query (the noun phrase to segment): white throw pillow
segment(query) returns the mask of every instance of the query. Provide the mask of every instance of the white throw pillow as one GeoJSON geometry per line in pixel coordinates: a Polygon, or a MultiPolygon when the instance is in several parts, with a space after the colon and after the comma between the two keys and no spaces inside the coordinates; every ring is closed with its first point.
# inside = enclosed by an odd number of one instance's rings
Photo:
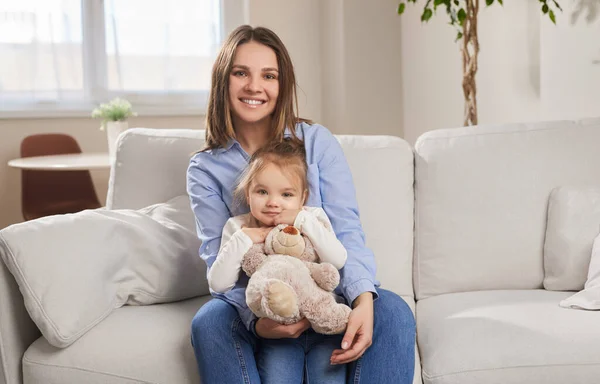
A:
{"type": "Polygon", "coordinates": [[[588,277],[583,290],[560,302],[560,306],[566,308],[596,310],[600,310],[600,235],[598,235],[594,241],[590,264],[589,266],[588,277]]]}
{"type": "Polygon", "coordinates": [[[209,294],[205,264],[198,255],[200,243],[196,233],[194,216],[187,195],[138,210],[88,210],[73,214],[52,216],[11,226],[0,231],[0,254],[18,284],[28,313],[51,345],[62,348],[68,346],[105,318],[115,309],[125,305],[144,305],[169,302],[209,294]]]}
{"type": "Polygon", "coordinates": [[[558,187],[551,191],[548,207],[547,224],[544,248],[544,288],[548,290],[563,291],[580,291],[586,282],[592,246],[594,239],[600,231],[600,187],[558,187]]]}

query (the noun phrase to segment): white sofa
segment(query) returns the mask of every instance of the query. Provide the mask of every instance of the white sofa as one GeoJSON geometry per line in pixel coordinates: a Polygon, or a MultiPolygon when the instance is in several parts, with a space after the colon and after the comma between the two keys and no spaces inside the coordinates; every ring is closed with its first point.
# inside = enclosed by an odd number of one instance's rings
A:
{"type": "MultiPolygon", "coordinates": [[[[549,194],[556,186],[600,184],[600,120],[473,127],[432,131],[421,136],[413,149],[401,138],[385,136],[338,136],[351,167],[368,246],[374,250],[381,286],[400,294],[416,312],[418,348],[414,383],[432,384],[536,383],[553,384],[600,383],[600,313],[562,309],[557,303],[573,293],[543,290],[544,269],[543,256],[549,194]]],[[[208,295],[166,304],[120,307],[65,349],[49,345],[27,313],[17,283],[5,265],[0,262],[0,384],[143,383],[180,384],[199,382],[189,334],[191,319],[208,295]]],[[[203,132],[190,130],[159,130],[138,128],[130,130],[120,137],[116,161],[112,168],[107,204],[107,209],[139,209],[185,193],[185,173],[190,154],[203,146],[203,132]]],[[[0,251],[7,255],[23,247],[6,240],[0,243],[0,251]]],[[[19,228],[24,232],[40,230],[28,222],[19,228]]],[[[11,226],[1,230],[0,234],[11,232],[11,226]]]]}

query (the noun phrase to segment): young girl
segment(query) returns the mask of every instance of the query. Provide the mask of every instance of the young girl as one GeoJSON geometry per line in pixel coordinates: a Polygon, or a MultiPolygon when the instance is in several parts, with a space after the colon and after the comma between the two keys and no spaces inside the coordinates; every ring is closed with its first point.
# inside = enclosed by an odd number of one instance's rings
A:
{"type": "MultiPolygon", "coordinates": [[[[285,47],[276,34],[265,28],[242,26],[231,33],[218,55],[214,65],[206,119],[206,148],[192,157],[187,174],[187,188],[202,244],[198,253],[207,262],[209,276],[220,249],[222,232],[229,218],[249,212],[249,206],[235,204],[234,191],[237,181],[254,153],[260,149],[288,138],[303,144],[306,154],[308,189],[306,206],[321,207],[328,217],[336,236],[347,251],[347,260],[340,272],[340,283],[336,291],[352,308],[346,332],[338,337],[316,338],[306,318],[292,325],[282,325],[265,318],[257,319],[245,304],[245,273],[225,294],[212,291],[215,298],[202,306],[192,321],[192,342],[202,383],[264,383],[277,382],[302,383],[305,370],[308,382],[324,382],[312,376],[313,372],[324,373],[348,365],[348,383],[412,383],[414,368],[415,321],[410,308],[398,295],[378,287],[373,253],[366,247],[351,174],[341,146],[327,129],[297,117],[296,84],[292,62],[285,47]],[[288,342],[290,338],[299,339],[306,345],[319,345],[326,353],[308,354],[296,344],[288,342]]],[[[283,209],[269,213],[275,223],[294,225],[301,211],[295,209],[283,209]]],[[[262,240],[266,228],[247,228],[246,233],[250,238],[262,240]]]]}
{"type": "Polygon", "coordinates": [[[309,192],[308,188],[306,154],[303,145],[288,139],[261,149],[254,153],[236,189],[237,199],[247,204],[250,209],[249,213],[230,218],[224,227],[219,253],[208,274],[208,282],[211,290],[218,293],[224,293],[232,289],[239,278],[243,256],[249,251],[253,244],[264,243],[266,236],[272,228],[280,223],[277,216],[284,210],[293,210],[298,212],[293,225],[309,238],[322,262],[328,262],[338,270],[342,268],[347,258],[347,252],[334,233],[330,221],[321,207],[304,207],[309,192]]]}

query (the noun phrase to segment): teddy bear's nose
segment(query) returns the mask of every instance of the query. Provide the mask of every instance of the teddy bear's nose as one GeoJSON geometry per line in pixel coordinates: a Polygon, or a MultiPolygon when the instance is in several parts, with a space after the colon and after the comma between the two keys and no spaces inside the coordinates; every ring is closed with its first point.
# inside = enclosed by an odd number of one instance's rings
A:
{"type": "Polygon", "coordinates": [[[293,226],[287,226],[287,227],[283,229],[283,232],[290,235],[297,235],[299,233],[297,229],[293,226]]]}

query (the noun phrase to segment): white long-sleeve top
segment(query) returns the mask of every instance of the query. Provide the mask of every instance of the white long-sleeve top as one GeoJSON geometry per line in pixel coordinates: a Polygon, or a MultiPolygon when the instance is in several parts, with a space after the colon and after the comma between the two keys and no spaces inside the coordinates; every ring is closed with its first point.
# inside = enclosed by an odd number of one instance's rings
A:
{"type": "MultiPolygon", "coordinates": [[[[220,293],[226,292],[234,287],[239,277],[243,256],[249,251],[253,244],[252,239],[242,231],[242,227],[252,227],[253,221],[250,213],[230,218],[226,223],[223,230],[220,248],[216,259],[209,271],[208,276],[209,287],[214,291],[220,293]]],[[[341,242],[337,239],[329,219],[323,209],[319,207],[304,207],[297,216],[294,225],[299,231],[307,236],[312,243],[321,261],[330,263],[338,269],[342,268],[346,262],[347,252],[341,242]]]]}

